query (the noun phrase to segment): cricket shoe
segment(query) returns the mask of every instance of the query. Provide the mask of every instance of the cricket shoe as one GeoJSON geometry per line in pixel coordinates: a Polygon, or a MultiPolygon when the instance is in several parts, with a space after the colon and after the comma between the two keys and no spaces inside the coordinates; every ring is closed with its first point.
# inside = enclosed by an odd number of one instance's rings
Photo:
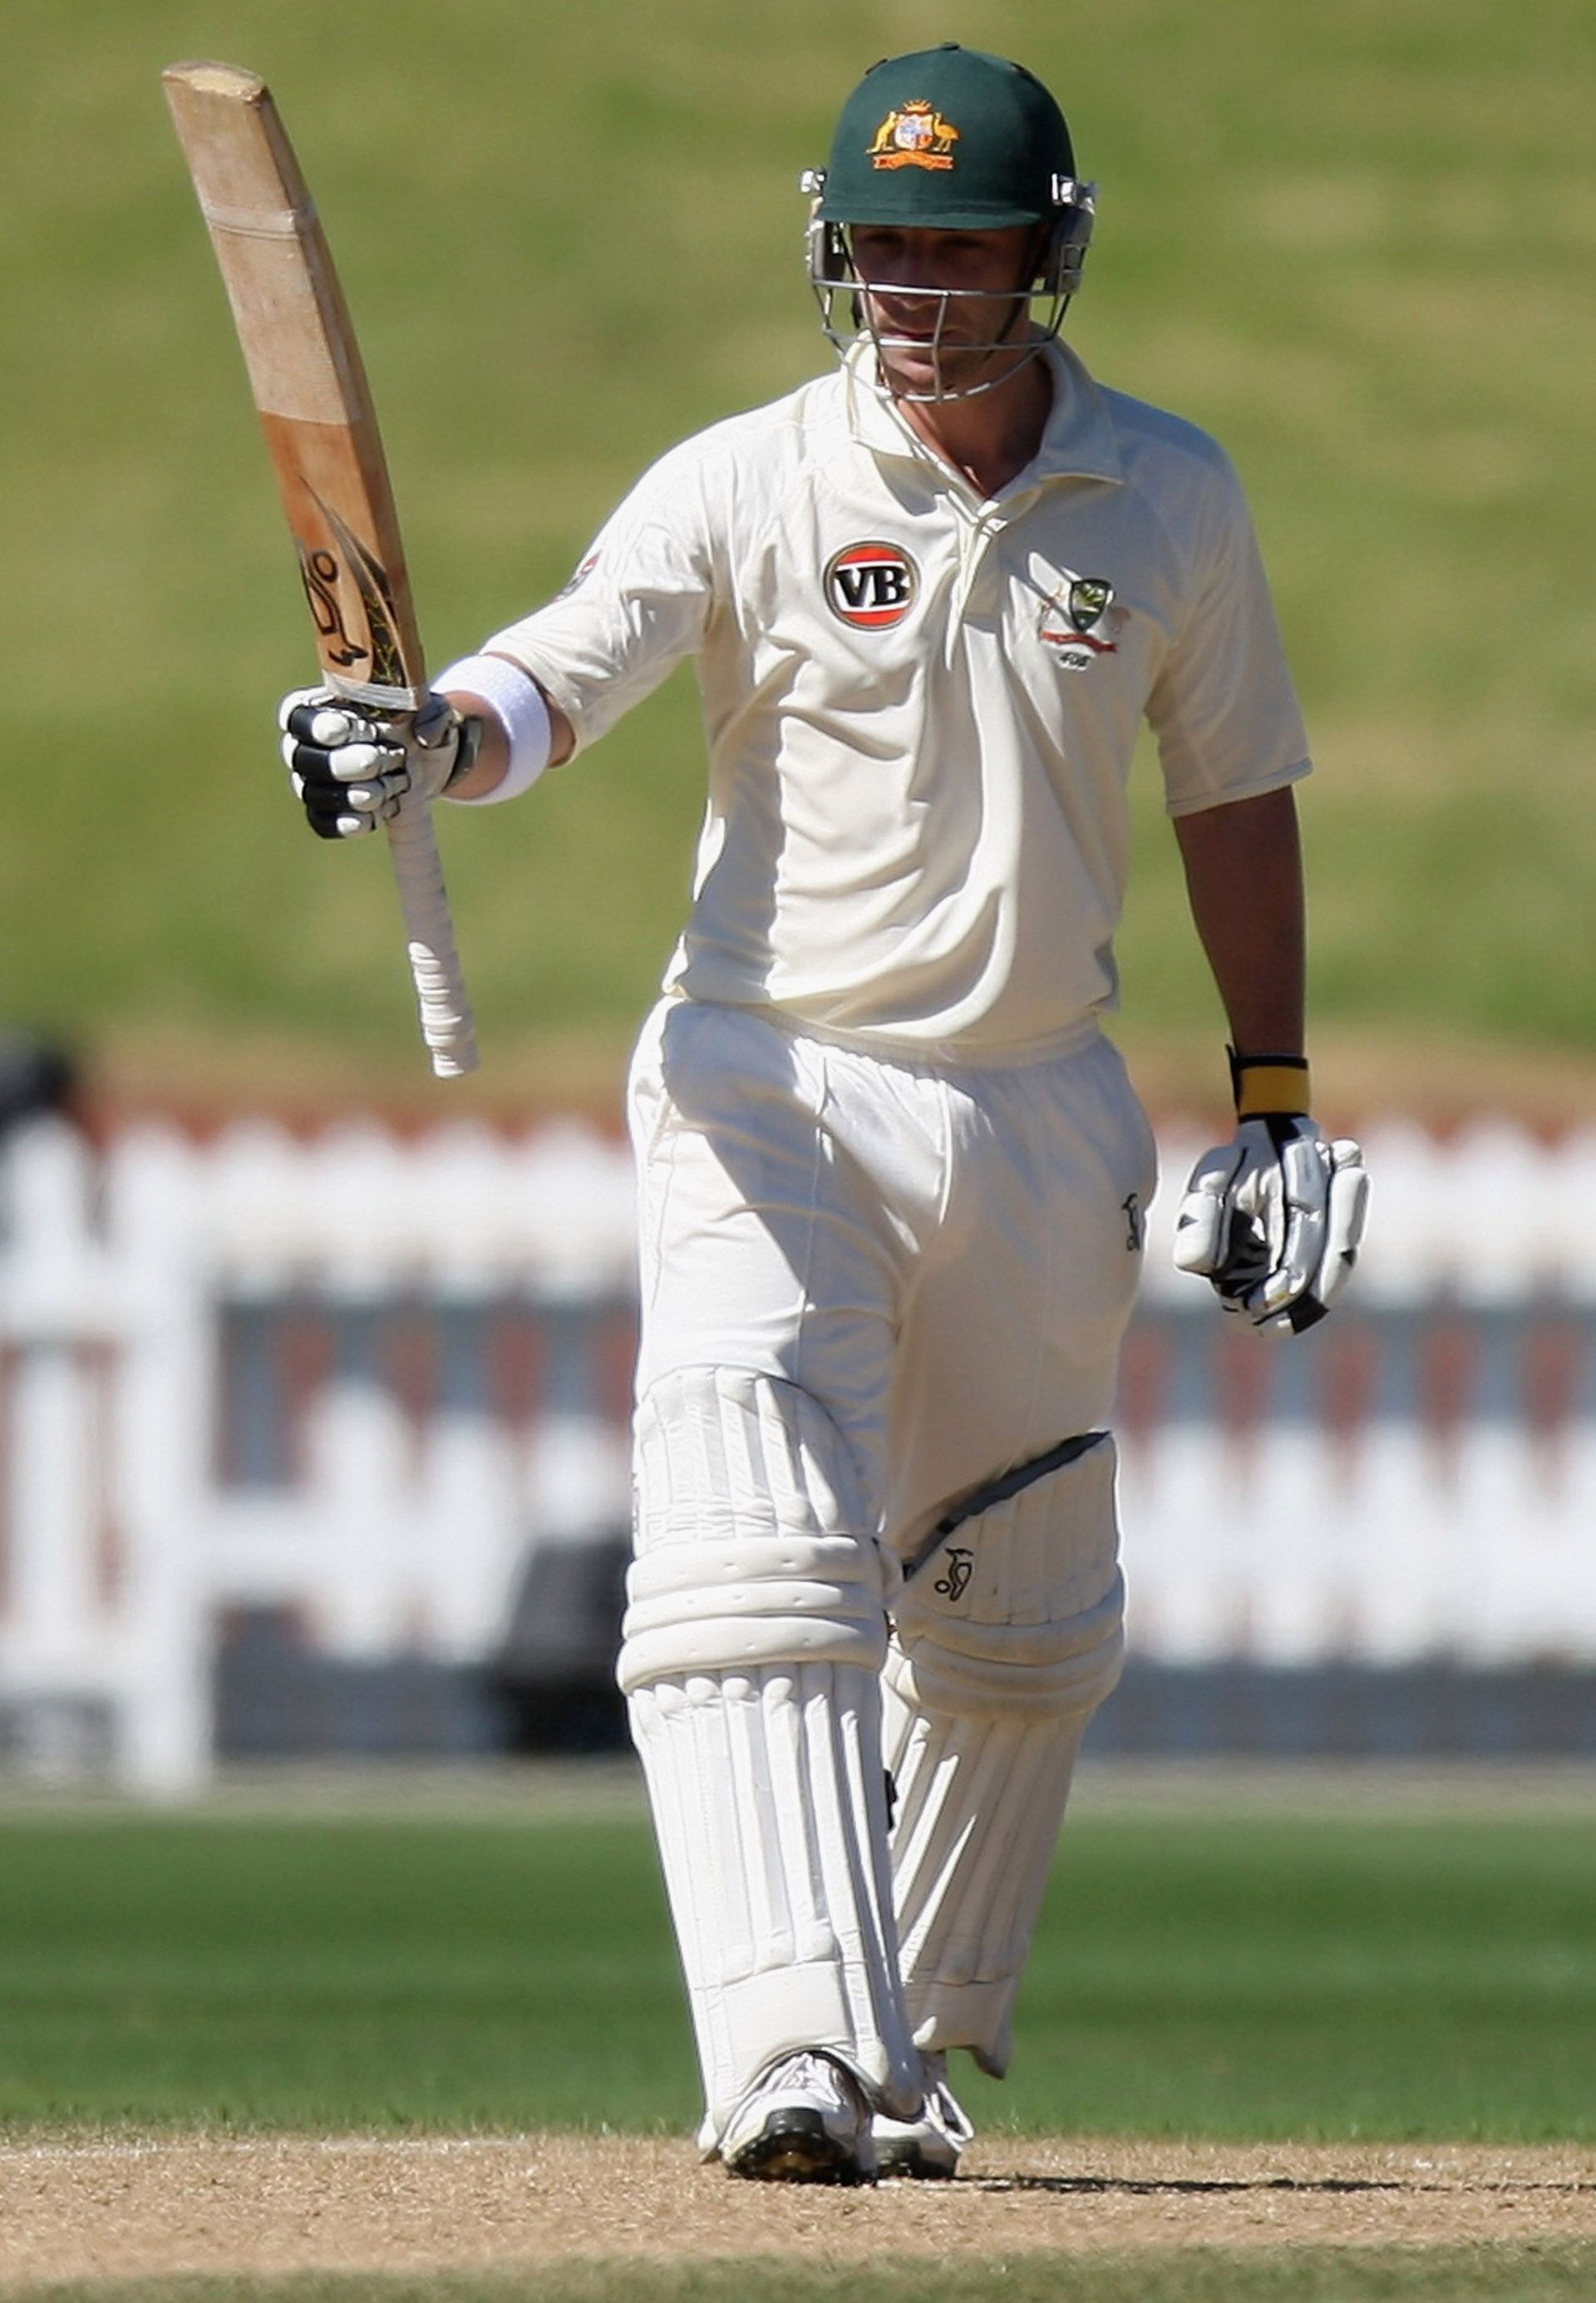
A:
{"type": "Polygon", "coordinates": [[[955,2175],[962,2154],[974,2138],[974,2129],[947,2084],[945,2054],[925,2055],[925,2100],[916,2118],[901,2122],[877,2113],[872,2129],[878,2172],[885,2177],[945,2181],[955,2175]]]}
{"type": "Polygon", "coordinates": [[[869,2109],[860,2085],[844,2067],[827,2055],[803,2051],[773,2065],[741,2100],[720,2142],[720,2156],[732,2175],[769,2181],[848,2185],[874,2182],[876,2171],[869,2109]]]}

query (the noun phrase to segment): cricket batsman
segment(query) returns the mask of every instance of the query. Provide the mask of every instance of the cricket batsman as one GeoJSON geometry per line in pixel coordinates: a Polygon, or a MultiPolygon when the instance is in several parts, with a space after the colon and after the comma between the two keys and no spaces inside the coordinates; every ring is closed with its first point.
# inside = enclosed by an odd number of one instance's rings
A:
{"type": "Polygon", "coordinates": [[[772,404],[720,423],[661,457],[605,525],[563,594],[444,673],[423,713],[384,720],[306,690],[284,702],[285,755],[313,826],[329,839],[370,831],[412,785],[473,806],[508,799],[601,736],[685,655],[696,659],[709,747],[709,793],[690,916],[634,1058],[629,1101],[639,1175],[642,1327],[635,1413],[635,1551],[618,1668],[646,1777],[704,2079],[703,2147],[737,2177],[837,2182],[953,2174],[971,2132],[947,2081],[953,2049],[998,2076],[1083,1729],[1120,1675],[1123,1629],[1111,1408],[1155,1172],[1153,1135],[1102,1021],[1117,1000],[1113,947],[1128,863],[1127,781],[1140,722],[1151,721],[1195,918],[1230,1021],[1236,1135],[1198,1164],[1180,1214],[1177,1258],[1255,1327],[1300,1330],[1322,1316],[1353,1265],[1364,1214],[1360,1155],[1314,1123],[1305,1050],[1303,898],[1293,795],[1308,750],[1241,489],[1222,449],[1190,424],[1096,383],[1060,337],[1096,211],[1054,97],[1021,65],[951,44],[876,63],[845,101],[826,167],[807,174],[809,274],[840,365],[772,404]]]}

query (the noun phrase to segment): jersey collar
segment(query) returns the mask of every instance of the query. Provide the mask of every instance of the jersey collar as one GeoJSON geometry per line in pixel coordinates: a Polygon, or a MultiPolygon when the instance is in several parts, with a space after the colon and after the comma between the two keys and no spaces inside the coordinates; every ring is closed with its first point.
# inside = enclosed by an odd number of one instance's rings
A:
{"type": "MultiPolygon", "coordinates": [[[[1072,350],[1054,339],[1042,352],[1054,380],[1053,403],[1037,456],[1004,494],[1023,493],[1049,479],[1072,477],[1121,483],[1125,474],[1107,398],[1072,350]]],[[[843,365],[849,427],[852,437],[876,454],[936,465],[937,461],[892,401],[872,382],[873,354],[868,338],[861,336],[850,348],[843,365]]]]}

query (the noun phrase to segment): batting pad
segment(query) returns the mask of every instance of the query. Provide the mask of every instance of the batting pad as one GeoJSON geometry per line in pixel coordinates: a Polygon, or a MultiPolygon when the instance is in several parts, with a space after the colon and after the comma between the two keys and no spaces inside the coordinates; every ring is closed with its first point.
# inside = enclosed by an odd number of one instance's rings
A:
{"type": "Polygon", "coordinates": [[[630,1574],[619,1674],[644,1769],[688,1990],[707,2098],[701,2143],[713,2152],[740,2098],[773,2061],[802,2049],[826,2049],[854,2071],[883,2108],[906,2115],[919,2104],[920,2066],[902,2005],[892,1911],[878,1675],[886,1641],[883,1554],[865,1525],[846,1448],[824,1410],[794,1387],[735,1371],[692,1369],[652,1387],[637,1416],[638,1557],[630,1574]]]}
{"type": "Polygon", "coordinates": [[[1122,1662],[1122,1602],[1113,1502],[1114,1448],[1107,1437],[1074,1463],[957,1530],[909,1582],[896,1607],[896,1634],[885,1667],[884,1751],[898,1796],[891,1858],[905,2003],[915,2041],[925,2051],[966,2046],[994,2076],[1002,2076],[1011,2055],[1013,2008],[1038,1913],[1082,1736],[1091,1713],[1116,1683],[1122,1662]]]}
{"type": "Polygon", "coordinates": [[[891,1902],[878,1679],[864,1667],[813,1663],[658,1681],[630,1696],[633,1731],[643,1764],[688,1991],[707,2103],[700,2143],[713,2152],[739,2100],[769,2063],[802,2048],[828,2050],[854,2071],[881,2106],[905,2117],[920,2102],[920,2068],[902,2004],[891,1902]]]}
{"type": "Polygon", "coordinates": [[[1119,1571],[1114,1488],[1118,1456],[1107,1433],[1084,1454],[986,1512],[956,1526],[908,1578],[893,1605],[896,1639],[890,1676],[905,1701],[932,1711],[970,1716],[996,1713],[1049,1718],[1095,1708],[1117,1683],[1122,1663],[1123,1585],[1119,1571]]]}
{"type": "Polygon", "coordinates": [[[677,1369],[654,1381],[638,1405],[634,1420],[638,1551],[643,1556],[666,1544],[765,1534],[857,1537],[874,1530],[878,1514],[867,1504],[853,1455],[841,1430],[819,1401],[796,1385],[739,1368],[705,1365],[677,1369]]]}
{"type": "Polygon", "coordinates": [[[637,1558],[629,1573],[618,1678],[626,1693],[661,1676],[814,1658],[878,1668],[886,1646],[886,1558],[873,1533],[851,1455],[840,1430],[818,1402],[794,1386],[742,1370],[692,1366],[655,1382],[639,1405],[634,1425],[637,1558]]]}

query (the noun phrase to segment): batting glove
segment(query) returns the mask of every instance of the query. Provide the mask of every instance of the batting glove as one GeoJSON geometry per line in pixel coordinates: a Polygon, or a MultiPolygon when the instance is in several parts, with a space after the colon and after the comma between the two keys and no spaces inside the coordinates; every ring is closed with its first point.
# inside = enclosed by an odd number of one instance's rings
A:
{"type": "Polygon", "coordinates": [[[281,754],[312,830],[321,838],[333,839],[361,836],[393,816],[409,792],[433,799],[469,770],[480,744],[483,722],[474,716],[462,718],[441,696],[433,696],[414,713],[385,714],[357,707],[326,689],[301,689],[285,696],[278,712],[281,754]]]}
{"type": "Polygon", "coordinates": [[[1308,1067],[1301,1058],[1239,1057],[1231,1056],[1239,1124],[1232,1143],[1211,1150],[1196,1164],[1177,1215],[1173,1259],[1178,1268],[1209,1278],[1225,1311],[1246,1318],[1256,1327],[1300,1333],[1324,1317],[1354,1269],[1365,1226],[1368,1185],[1359,1145],[1347,1138],[1330,1143],[1308,1113],[1308,1067]]]}

